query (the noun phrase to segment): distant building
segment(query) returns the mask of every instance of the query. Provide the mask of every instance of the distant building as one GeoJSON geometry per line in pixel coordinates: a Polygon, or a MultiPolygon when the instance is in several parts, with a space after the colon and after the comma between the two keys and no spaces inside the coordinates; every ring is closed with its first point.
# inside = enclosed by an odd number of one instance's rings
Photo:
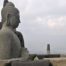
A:
{"type": "Polygon", "coordinates": [[[47,44],[47,54],[50,54],[50,44],[47,44]]]}

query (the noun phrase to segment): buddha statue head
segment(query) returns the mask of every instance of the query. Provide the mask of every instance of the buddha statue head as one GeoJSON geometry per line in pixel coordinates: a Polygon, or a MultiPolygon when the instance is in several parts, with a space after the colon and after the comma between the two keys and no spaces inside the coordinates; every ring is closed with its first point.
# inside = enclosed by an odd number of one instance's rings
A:
{"type": "Polygon", "coordinates": [[[10,26],[15,29],[16,28],[17,28],[20,22],[19,12],[17,8],[16,8],[12,2],[8,2],[5,6],[4,8],[3,6],[1,13],[2,19],[2,23],[3,23],[7,21],[7,26],[10,26]]]}

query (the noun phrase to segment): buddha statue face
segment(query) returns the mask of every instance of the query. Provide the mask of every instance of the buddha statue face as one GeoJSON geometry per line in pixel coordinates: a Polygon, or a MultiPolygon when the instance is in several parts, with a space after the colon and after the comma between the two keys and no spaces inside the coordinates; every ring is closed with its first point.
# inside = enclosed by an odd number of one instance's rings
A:
{"type": "Polygon", "coordinates": [[[17,28],[20,22],[19,13],[13,14],[15,13],[11,14],[7,14],[10,15],[6,18],[8,18],[8,22],[9,22],[8,26],[10,26],[15,29],[16,28],[17,28]]]}
{"type": "Polygon", "coordinates": [[[11,3],[7,3],[7,5],[2,9],[1,13],[2,17],[2,21],[3,23],[8,20],[8,26],[10,26],[15,29],[16,28],[17,28],[20,22],[19,12],[17,8],[15,8],[15,6],[11,3]]]}

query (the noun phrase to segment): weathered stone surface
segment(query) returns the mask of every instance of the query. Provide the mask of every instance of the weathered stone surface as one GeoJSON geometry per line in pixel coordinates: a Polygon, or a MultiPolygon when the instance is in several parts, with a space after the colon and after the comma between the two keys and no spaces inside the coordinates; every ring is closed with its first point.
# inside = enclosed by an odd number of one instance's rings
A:
{"type": "Polygon", "coordinates": [[[2,22],[2,27],[0,31],[0,61],[1,59],[11,59],[11,58],[19,58],[19,57],[24,57],[24,59],[27,59],[29,55],[27,50],[25,50],[26,48],[24,48],[24,40],[23,40],[23,37],[20,32],[16,31],[16,28],[19,26],[19,23],[20,23],[19,11],[12,2],[7,2],[7,3],[5,3],[5,6],[2,8],[1,15],[2,16],[2,21],[1,22],[2,22]],[[20,36],[22,36],[21,38],[20,36]],[[19,39],[22,39],[22,40],[19,39]],[[23,40],[23,41],[22,40],[23,40]],[[23,49],[24,48],[24,49],[23,49]]]}
{"type": "MultiPolygon", "coordinates": [[[[2,27],[3,22],[5,22],[7,18],[6,17],[7,17],[8,12],[9,14],[13,14],[14,15],[13,13],[17,14],[16,12],[19,12],[19,11],[17,11],[17,8],[15,8],[15,5],[12,2],[10,2],[8,0],[4,0],[3,7],[1,11],[1,16],[2,16],[2,19],[0,24],[0,30],[2,27]]],[[[21,47],[24,47],[24,39],[23,39],[23,36],[21,32],[18,31],[16,31],[16,28],[15,31],[14,31],[16,35],[17,35],[21,43],[21,47]]],[[[17,16],[17,20],[15,19],[17,25],[17,23],[20,22],[20,19],[18,18],[19,17],[19,15],[17,16]],[[17,22],[17,21],[19,21],[17,22]]],[[[14,20],[13,20],[13,23],[14,23],[14,20]]],[[[15,27],[15,26],[14,26],[15,27]]]]}
{"type": "Polygon", "coordinates": [[[2,10],[2,14],[1,12],[2,18],[2,27],[0,31],[0,59],[7,59],[20,57],[21,47],[20,41],[18,37],[17,36],[14,31],[18,26],[20,22],[19,17],[19,12],[17,8],[14,8],[16,7],[12,4],[14,3],[8,2],[4,8],[2,10]]]}
{"type": "Polygon", "coordinates": [[[44,60],[34,61],[27,61],[20,58],[17,58],[15,59],[6,60],[2,61],[2,59],[0,62],[0,66],[10,65],[13,66],[66,66],[66,58],[44,58],[44,60]]]}
{"type": "Polygon", "coordinates": [[[21,47],[24,47],[25,49],[24,43],[24,39],[22,33],[18,31],[15,31],[15,33],[18,37],[20,41],[21,45],[21,47]]]}
{"type": "Polygon", "coordinates": [[[12,31],[8,28],[4,27],[0,32],[0,59],[4,59],[15,58],[19,56],[21,47],[20,44],[18,37],[15,35],[13,31],[12,31]]]}
{"type": "Polygon", "coordinates": [[[26,62],[14,61],[16,62],[12,62],[12,66],[49,66],[49,62],[47,61],[24,61],[26,62]]]}
{"type": "Polygon", "coordinates": [[[49,60],[49,63],[50,61],[52,65],[55,66],[66,66],[66,57],[64,58],[60,58],[62,57],[58,58],[44,58],[44,60],[49,60]]]}
{"type": "Polygon", "coordinates": [[[12,66],[12,62],[17,61],[26,61],[24,59],[20,58],[12,58],[12,59],[0,60],[0,66],[12,66]]]}

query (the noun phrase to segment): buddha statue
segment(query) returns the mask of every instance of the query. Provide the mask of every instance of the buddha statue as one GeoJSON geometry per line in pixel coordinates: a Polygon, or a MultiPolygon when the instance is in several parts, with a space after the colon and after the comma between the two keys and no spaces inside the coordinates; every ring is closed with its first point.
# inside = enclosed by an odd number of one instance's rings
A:
{"type": "Polygon", "coordinates": [[[25,59],[27,59],[29,56],[28,52],[26,48],[24,48],[24,43],[23,36],[19,33],[21,32],[16,31],[16,29],[18,26],[20,22],[19,11],[14,5],[12,2],[7,2],[2,9],[1,14],[2,18],[1,23],[2,21],[2,27],[0,31],[0,59],[6,59],[17,58],[21,57],[25,59]],[[22,40],[19,39],[23,38],[22,39],[22,40]],[[22,36],[22,37],[21,38],[21,36],[22,36]],[[22,42],[21,43],[21,41],[22,41],[22,42]],[[23,43],[23,44],[22,45],[22,43],[23,43]]]}
{"type": "Polygon", "coordinates": [[[3,8],[1,13],[2,15],[2,23],[3,21],[2,27],[0,31],[0,59],[5,59],[16,58],[20,57],[21,50],[21,46],[20,41],[16,34],[14,33],[14,29],[16,29],[16,26],[17,28],[20,22],[19,16],[19,12],[18,9],[11,5],[13,4],[11,2],[10,5],[11,6],[7,6],[9,3],[7,3],[7,5],[3,8]]]}
{"type": "MultiPolygon", "coordinates": [[[[5,13],[6,11],[5,10],[10,10],[8,8],[9,6],[14,7],[16,6],[11,2],[7,1],[9,0],[4,0],[3,7],[1,11],[2,21],[1,19],[0,26],[0,30],[2,27],[3,22],[5,22],[6,17],[5,13]],[[6,9],[5,7],[6,5],[6,9]],[[4,11],[4,14],[3,12],[4,11]]],[[[15,33],[18,37],[20,41],[21,45],[21,47],[25,47],[24,44],[24,39],[22,33],[16,30],[16,28],[14,29],[15,31],[14,30],[15,33]]],[[[17,20],[20,22],[20,19],[17,20]]],[[[12,10],[11,8],[10,11],[12,10]]],[[[18,14],[18,16],[19,16],[19,15],[18,14]]]]}

